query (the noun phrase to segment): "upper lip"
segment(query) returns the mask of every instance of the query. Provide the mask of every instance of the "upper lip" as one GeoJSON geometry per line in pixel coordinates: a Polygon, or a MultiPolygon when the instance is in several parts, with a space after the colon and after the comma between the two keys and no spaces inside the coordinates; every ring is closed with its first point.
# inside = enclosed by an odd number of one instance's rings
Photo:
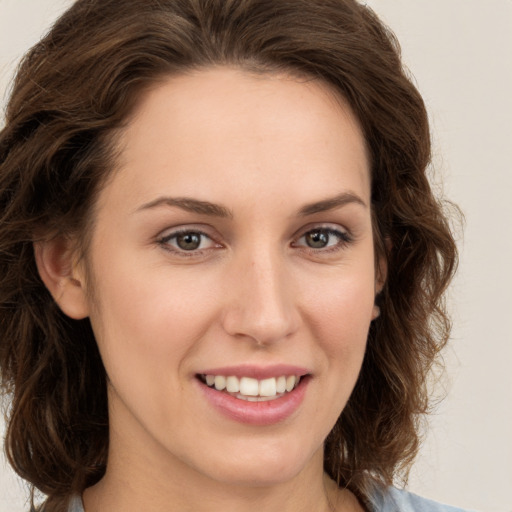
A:
{"type": "Polygon", "coordinates": [[[265,366],[261,366],[246,364],[241,365],[211,368],[198,372],[201,375],[211,375],[234,376],[239,378],[246,377],[254,378],[260,380],[274,377],[295,375],[296,376],[303,376],[312,373],[307,368],[286,364],[278,364],[265,366]]]}

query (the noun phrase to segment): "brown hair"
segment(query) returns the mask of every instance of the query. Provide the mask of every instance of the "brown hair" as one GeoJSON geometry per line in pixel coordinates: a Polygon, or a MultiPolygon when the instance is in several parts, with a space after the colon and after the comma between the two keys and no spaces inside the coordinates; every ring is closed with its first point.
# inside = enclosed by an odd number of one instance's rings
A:
{"type": "Polygon", "coordinates": [[[67,318],[53,301],[38,275],[32,250],[35,237],[86,235],[97,193],[114,165],[113,134],[126,120],[142,89],[163,76],[212,65],[231,65],[258,72],[285,72],[319,79],[332,85],[350,104],[362,127],[371,159],[373,221],[377,255],[386,255],[388,268],[387,283],[378,298],[382,314],[370,327],[367,351],[358,382],[347,405],[325,443],[325,469],[330,476],[365,501],[372,481],[389,484],[399,474],[405,475],[418,449],[418,418],[430,408],[425,378],[448,337],[449,325],[442,296],[456,266],[456,248],[439,201],[433,195],[425,173],[430,157],[429,127],[423,100],[403,69],[396,40],[370,9],[352,0],[79,0],[60,18],[48,35],[27,54],[16,77],[0,142],[0,360],[3,387],[11,400],[6,441],[7,455],[16,472],[50,497],[48,509],[61,510],[67,498],[100,480],[107,463],[108,439],[106,376],[88,320],[77,321],[67,318]]]}

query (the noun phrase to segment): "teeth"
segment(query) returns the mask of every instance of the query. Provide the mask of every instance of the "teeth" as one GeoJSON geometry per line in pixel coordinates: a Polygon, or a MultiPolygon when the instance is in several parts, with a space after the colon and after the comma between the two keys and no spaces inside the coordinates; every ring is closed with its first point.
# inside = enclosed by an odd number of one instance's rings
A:
{"type": "Polygon", "coordinates": [[[220,391],[224,389],[226,386],[226,378],[223,376],[218,375],[214,377],[214,381],[215,389],[220,391]]]}
{"type": "Polygon", "coordinates": [[[259,392],[259,384],[257,379],[246,377],[242,377],[240,380],[240,393],[247,396],[258,396],[259,392]]]}
{"type": "Polygon", "coordinates": [[[262,396],[268,397],[275,396],[277,391],[276,386],[276,379],[274,378],[269,378],[264,380],[260,381],[259,386],[259,395],[262,396]]]}
{"type": "Polygon", "coordinates": [[[291,391],[295,387],[296,381],[296,377],[292,375],[293,376],[288,376],[286,379],[286,391],[291,391]]]}
{"type": "Polygon", "coordinates": [[[238,398],[250,401],[259,401],[277,398],[286,392],[292,391],[300,382],[300,378],[294,375],[274,377],[260,380],[254,378],[246,377],[239,378],[235,376],[211,375],[203,375],[203,379],[209,387],[213,387],[219,391],[226,391],[234,394],[238,398]]]}
{"type": "Polygon", "coordinates": [[[228,392],[237,393],[240,391],[240,383],[238,378],[234,376],[228,376],[226,380],[226,389],[228,392]]]}
{"type": "Polygon", "coordinates": [[[286,378],[285,376],[281,376],[277,378],[276,383],[276,392],[279,393],[284,393],[286,390],[286,378]]]}

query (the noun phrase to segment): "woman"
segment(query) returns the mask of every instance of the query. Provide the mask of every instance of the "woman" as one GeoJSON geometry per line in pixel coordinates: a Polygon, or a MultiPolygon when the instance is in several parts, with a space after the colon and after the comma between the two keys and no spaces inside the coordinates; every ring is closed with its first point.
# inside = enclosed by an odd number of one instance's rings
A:
{"type": "Polygon", "coordinates": [[[344,511],[437,510],[433,504],[389,487],[397,477],[405,477],[418,447],[418,418],[429,409],[425,377],[448,337],[449,324],[441,298],[456,266],[456,248],[440,204],[433,195],[424,172],[431,156],[428,123],[423,101],[401,67],[397,42],[369,9],[353,1],[271,0],[78,0],[25,59],[16,79],[0,141],[0,288],[1,362],[3,386],[13,397],[6,441],[9,460],[21,476],[49,496],[44,511],[169,510],[291,510],[344,511]]]}

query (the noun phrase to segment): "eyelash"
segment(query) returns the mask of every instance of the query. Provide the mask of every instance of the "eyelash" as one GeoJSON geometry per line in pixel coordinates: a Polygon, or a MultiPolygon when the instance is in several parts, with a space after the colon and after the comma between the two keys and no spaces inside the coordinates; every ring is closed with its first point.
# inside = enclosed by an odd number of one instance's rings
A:
{"type": "Polygon", "coordinates": [[[354,241],[352,236],[348,232],[333,228],[320,226],[308,230],[301,235],[298,240],[305,238],[309,234],[316,232],[320,232],[329,235],[329,237],[335,237],[339,240],[334,245],[316,249],[305,245],[301,246],[303,250],[316,255],[322,255],[335,253],[344,249],[351,243],[354,241]]]}
{"type": "MultiPolygon", "coordinates": [[[[165,250],[181,257],[197,257],[203,255],[204,252],[209,249],[200,249],[187,251],[187,250],[176,248],[171,246],[170,243],[171,240],[176,239],[181,235],[191,234],[198,235],[201,237],[205,237],[210,240],[215,244],[216,242],[208,234],[204,232],[199,229],[187,229],[181,229],[173,232],[158,239],[158,244],[165,250]]],[[[217,243],[218,247],[221,245],[217,243]]]]}
{"type": "MultiPolygon", "coordinates": [[[[292,247],[297,247],[307,252],[315,255],[330,254],[343,250],[348,245],[354,241],[352,236],[347,232],[332,228],[319,226],[305,231],[296,241],[292,243],[292,247]],[[314,232],[320,232],[326,234],[330,237],[334,236],[338,239],[338,243],[324,248],[315,248],[304,245],[296,245],[297,242],[314,232]]],[[[193,234],[211,240],[213,244],[217,244],[217,247],[222,247],[220,243],[216,242],[212,237],[199,229],[181,229],[159,238],[156,242],[165,250],[181,257],[187,258],[194,257],[200,257],[211,248],[190,250],[190,251],[170,246],[171,240],[176,239],[181,235],[193,234]]]]}

